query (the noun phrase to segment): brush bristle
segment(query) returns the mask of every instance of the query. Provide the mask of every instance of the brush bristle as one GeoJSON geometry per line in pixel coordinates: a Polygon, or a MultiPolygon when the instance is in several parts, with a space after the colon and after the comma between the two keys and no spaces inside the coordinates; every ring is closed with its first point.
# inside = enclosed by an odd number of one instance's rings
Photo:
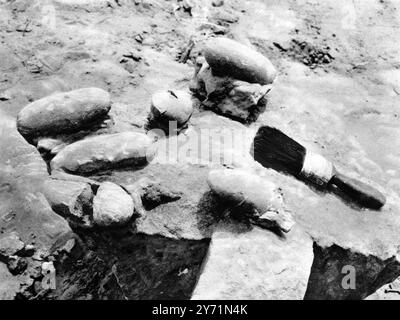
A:
{"type": "Polygon", "coordinates": [[[307,150],[301,145],[283,133],[278,129],[266,126],[259,127],[259,129],[254,139],[251,152],[255,160],[260,163],[265,167],[270,168],[296,176],[300,173],[304,162],[304,158],[307,150]]]}

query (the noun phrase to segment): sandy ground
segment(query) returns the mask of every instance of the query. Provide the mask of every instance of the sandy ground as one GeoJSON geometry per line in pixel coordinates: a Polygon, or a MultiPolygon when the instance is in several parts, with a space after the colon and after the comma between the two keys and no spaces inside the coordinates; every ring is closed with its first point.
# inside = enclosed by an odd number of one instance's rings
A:
{"type": "Polygon", "coordinates": [[[8,1],[1,6],[1,111],[13,117],[29,102],[54,91],[95,85],[110,91],[119,107],[113,109],[122,125],[137,125],[147,112],[151,93],[164,88],[186,88],[193,72],[190,64],[177,63],[177,57],[192,38],[199,42],[212,31],[204,27],[205,31],[198,31],[199,27],[210,21],[233,21],[240,18],[238,23],[226,23],[233,37],[254,46],[269,57],[278,68],[279,74],[271,98],[271,112],[265,114],[258,122],[278,122],[305,142],[315,143],[317,148],[324,148],[324,154],[343,164],[352,164],[348,171],[358,171],[380,184],[389,186],[393,191],[399,192],[398,168],[399,144],[397,123],[398,115],[395,105],[400,93],[399,49],[398,32],[400,15],[394,1],[251,1],[241,2],[227,1],[223,7],[214,9],[209,2],[193,2],[192,16],[182,10],[175,10],[178,5],[175,1],[101,1],[8,1]],[[290,57],[292,39],[305,42],[322,50],[326,48],[334,58],[331,63],[312,69],[302,63],[302,56],[290,57]],[[126,63],[119,63],[132,50],[140,55],[139,62],[128,58],[126,63]],[[351,149],[363,156],[353,157],[351,149]],[[286,53],[273,44],[289,49],[286,53]]]}

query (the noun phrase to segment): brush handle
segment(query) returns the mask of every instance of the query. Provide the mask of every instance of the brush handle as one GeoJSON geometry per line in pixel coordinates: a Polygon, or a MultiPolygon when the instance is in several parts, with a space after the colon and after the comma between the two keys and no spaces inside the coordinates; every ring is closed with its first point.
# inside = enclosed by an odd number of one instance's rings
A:
{"type": "Polygon", "coordinates": [[[329,183],[334,185],[340,190],[347,195],[362,207],[374,209],[379,209],[385,204],[386,200],[385,196],[380,192],[371,186],[355,179],[346,176],[336,171],[335,171],[329,183]]]}

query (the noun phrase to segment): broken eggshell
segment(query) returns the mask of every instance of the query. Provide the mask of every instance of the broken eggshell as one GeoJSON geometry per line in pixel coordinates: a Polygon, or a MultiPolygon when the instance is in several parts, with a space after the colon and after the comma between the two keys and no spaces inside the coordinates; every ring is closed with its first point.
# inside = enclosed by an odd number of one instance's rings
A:
{"type": "Polygon", "coordinates": [[[170,122],[176,122],[176,128],[179,129],[183,128],[189,120],[193,112],[193,107],[190,93],[179,90],[167,90],[157,92],[152,96],[150,113],[149,116],[149,121],[152,127],[160,128],[169,134],[170,128],[170,122]]]}

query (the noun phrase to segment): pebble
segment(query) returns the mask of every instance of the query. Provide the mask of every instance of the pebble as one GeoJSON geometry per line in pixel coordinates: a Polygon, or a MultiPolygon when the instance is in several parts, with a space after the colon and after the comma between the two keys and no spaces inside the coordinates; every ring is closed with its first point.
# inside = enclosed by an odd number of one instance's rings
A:
{"type": "Polygon", "coordinates": [[[0,93],[0,101],[7,101],[11,99],[11,95],[10,97],[9,93],[5,92],[1,92],[3,93],[0,93]]]}
{"type": "Polygon", "coordinates": [[[138,43],[142,43],[143,41],[143,37],[139,34],[134,37],[134,38],[138,43]]]}

